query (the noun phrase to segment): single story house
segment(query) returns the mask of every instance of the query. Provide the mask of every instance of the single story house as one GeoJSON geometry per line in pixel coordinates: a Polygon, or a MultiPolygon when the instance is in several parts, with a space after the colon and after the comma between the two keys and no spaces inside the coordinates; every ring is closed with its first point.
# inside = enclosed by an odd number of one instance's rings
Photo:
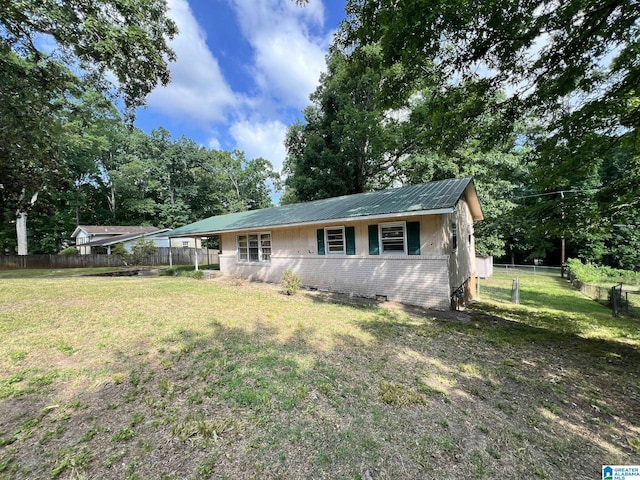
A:
{"type": "MultiPolygon", "coordinates": [[[[123,242],[130,247],[136,241],[143,237],[168,231],[169,229],[161,229],[151,226],[107,226],[85,225],[79,225],[70,236],[75,240],[75,244],[81,254],[102,253],[110,254],[110,250],[112,245],[123,242]]],[[[165,238],[166,244],[161,246],[168,246],[168,239],[165,238]]]]}
{"type": "Polygon", "coordinates": [[[382,298],[407,304],[443,310],[450,309],[454,301],[471,298],[475,289],[475,252],[473,222],[484,219],[472,177],[431,182],[424,184],[211,217],[173,230],[167,234],[171,238],[220,236],[220,270],[227,275],[237,275],[243,278],[278,283],[284,270],[290,269],[300,275],[304,286],[324,290],[374,298],[382,298]]]}

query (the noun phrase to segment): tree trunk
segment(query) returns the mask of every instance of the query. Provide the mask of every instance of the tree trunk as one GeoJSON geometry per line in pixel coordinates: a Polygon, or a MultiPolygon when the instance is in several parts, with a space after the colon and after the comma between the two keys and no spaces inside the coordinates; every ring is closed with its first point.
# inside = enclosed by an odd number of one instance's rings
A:
{"type": "Polygon", "coordinates": [[[16,229],[18,248],[18,255],[28,255],[27,228],[27,213],[23,211],[16,211],[16,229]]]}
{"type": "Polygon", "coordinates": [[[24,201],[25,192],[25,188],[23,188],[18,203],[18,207],[16,211],[16,231],[18,247],[18,255],[28,255],[27,224],[27,216],[28,212],[36,202],[40,191],[36,191],[33,195],[29,203],[25,205],[24,201]]]}

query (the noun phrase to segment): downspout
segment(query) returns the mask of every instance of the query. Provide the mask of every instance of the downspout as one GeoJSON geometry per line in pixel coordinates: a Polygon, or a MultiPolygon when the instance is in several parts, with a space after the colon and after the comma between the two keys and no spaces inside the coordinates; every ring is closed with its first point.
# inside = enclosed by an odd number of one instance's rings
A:
{"type": "Polygon", "coordinates": [[[168,237],[169,241],[169,265],[171,269],[172,267],[172,254],[171,241],[171,237],[168,237]]]}

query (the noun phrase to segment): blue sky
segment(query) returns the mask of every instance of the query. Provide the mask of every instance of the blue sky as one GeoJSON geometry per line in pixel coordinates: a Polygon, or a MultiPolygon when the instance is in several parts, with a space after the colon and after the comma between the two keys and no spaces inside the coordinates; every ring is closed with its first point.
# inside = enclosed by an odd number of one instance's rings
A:
{"type": "Polygon", "coordinates": [[[309,103],[308,96],[314,91],[325,68],[325,55],[340,21],[344,16],[345,1],[313,0],[303,6],[297,6],[294,0],[168,0],[169,14],[179,26],[180,34],[170,43],[179,58],[171,64],[172,82],[166,87],[158,87],[147,97],[147,107],[138,110],[136,125],[146,131],[162,126],[168,129],[175,138],[184,135],[207,147],[227,150],[242,149],[249,159],[260,157],[267,158],[279,172],[285,156],[283,142],[287,126],[302,118],[302,111],[309,103]]]}

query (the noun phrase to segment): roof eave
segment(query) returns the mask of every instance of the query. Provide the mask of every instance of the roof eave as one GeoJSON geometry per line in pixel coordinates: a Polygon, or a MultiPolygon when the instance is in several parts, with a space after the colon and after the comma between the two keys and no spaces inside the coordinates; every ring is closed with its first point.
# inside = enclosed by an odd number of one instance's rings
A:
{"type": "Polygon", "coordinates": [[[385,214],[357,216],[351,217],[331,218],[302,222],[295,222],[284,224],[263,225],[247,227],[223,229],[199,232],[195,232],[173,235],[169,232],[168,238],[189,238],[212,235],[218,235],[224,233],[232,233],[246,231],[257,231],[255,230],[290,228],[302,226],[310,226],[334,223],[347,223],[356,221],[371,220],[390,220],[408,217],[444,214],[452,213],[455,209],[452,207],[426,210],[405,211],[385,214]]]}
{"type": "Polygon", "coordinates": [[[484,217],[475,186],[473,180],[471,180],[466,187],[463,194],[468,205],[473,219],[475,221],[480,221],[484,219],[484,217]]]}

